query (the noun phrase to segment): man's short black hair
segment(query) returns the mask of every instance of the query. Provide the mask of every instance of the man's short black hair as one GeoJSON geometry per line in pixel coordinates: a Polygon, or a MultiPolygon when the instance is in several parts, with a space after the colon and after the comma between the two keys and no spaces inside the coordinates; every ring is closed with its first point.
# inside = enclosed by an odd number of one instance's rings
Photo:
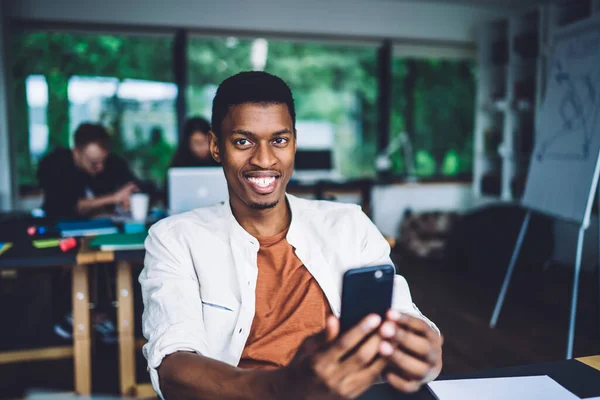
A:
{"type": "Polygon", "coordinates": [[[221,132],[221,125],[227,114],[231,106],[249,103],[254,103],[267,105],[274,104],[286,104],[294,126],[295,127],[296,118],[294,100],[289,86],[280,78],[274,75],[260,71],[245,71],[232,76],[224,80],[219,86],[213,101],[212,114],[212,129],[216,136],[220,138],[221,132]]]}
{"type": "Polygon", "coordinates": [[[87,123],[82,123],[77,128],[74,135],[74,143],[76,148],[83,149],[89,144],[94,143],[98,145],[106,151],[110,151],[110,137],[106,129],[101,124],[87,123]]]}

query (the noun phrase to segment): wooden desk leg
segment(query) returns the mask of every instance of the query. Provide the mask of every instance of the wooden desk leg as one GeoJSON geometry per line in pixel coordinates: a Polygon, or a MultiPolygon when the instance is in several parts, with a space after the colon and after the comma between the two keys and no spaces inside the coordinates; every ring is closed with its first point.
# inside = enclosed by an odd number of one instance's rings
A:
{"type": "Polygon", "coordinates": [[[132,270],[131,266],[128,262],[120,261],[117,264],[117,284],[118,306],[119,357],[120,373],[120,391],[121,395],[129,396],[135,394],[136,381],[135,374],[135,353],[134,330],[133,292],[132,281],[132,270]]]}
{"type": "Polygon", "coordinates": [[[75,265],[72,270],[72,304],[73,326],[74,367],[75,392],[80,395],[89,395],[91,392],[91,361],[90,328],[89,293],[88,267],[84,265],[75,265]]]}

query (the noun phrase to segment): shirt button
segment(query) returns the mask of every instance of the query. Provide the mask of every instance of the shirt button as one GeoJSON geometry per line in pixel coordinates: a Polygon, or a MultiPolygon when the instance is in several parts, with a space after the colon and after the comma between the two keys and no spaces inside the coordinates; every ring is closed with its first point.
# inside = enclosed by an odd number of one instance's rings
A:
{"type": "Polygon", "coordinates": [[[240,328],[238,333],[241,334],[242,332],[242,328],[240,328]]]}
{"type": "Polygon", "coordinates": [[[251,282],[249,280],[247,283],[249,287],[251,283],[251,282]]]}

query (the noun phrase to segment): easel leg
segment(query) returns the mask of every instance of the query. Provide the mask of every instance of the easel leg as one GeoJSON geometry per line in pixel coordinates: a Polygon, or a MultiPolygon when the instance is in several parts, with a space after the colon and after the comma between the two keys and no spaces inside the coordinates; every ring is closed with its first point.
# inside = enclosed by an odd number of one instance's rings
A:
{"type": "Polygon", "coordinates": [[[492,329],[496,326],[500,311],[501,311],[506,294],[520,251],[523,242],[527,231],[531,216],[531,211],[528,211],[525,217],[519,234],[517,240],[507,271],[501,290],[499,294],[493,314],[489,324],[492,329]]]}
{"type": "Polygon", "coordinates": [[[566,358],[567,360],[572,358],[574,338],[577,306],[578,290],[581,266],[582,254],[585,229],[582,225],[579,230],[577,247],[572,292],[570,316],[568,336],[566,358]]]}
{"type": "Polygon", "coordinates": [[[598,262],[598,267],[597,274],[598,272],[597,283],[597,287],[596,320],[596,335],[600,337],[600,185],[599,185],[597,194],[598,208],[597,222],[598,226],[598,241],[599,239],[598,254],[599,257],[598,262]]]}
{"type": "MultiPolygon", "coordinates": [[[[597,290],[596,320],[596,335],[600,337],[600,262],[599,260],[598,265],[597,290]]],[[[599,248],[599,252],[600,254],[600,250],[599,248]]],[[[600,225],[600,220],[599,223],[600,225]]]]}
{"type": "Polygon", "coordinates": [[[132,267],[128,262],[120,261],[117,264],[117,285],[118,307],[119,356],[120,374],[120,393],[125,396],[134,395],[136,383],[135,376],[135,356],[133,298],[132,275],[132,267]]]}
{"type": "Polygon", "coordinates": [[[91,392],[91,362],[90,339],[90,325],[89,292],[88,267],[84,265],[78,265],[73,267],[72,272],[72,293],[73,327],[74,361],[75,388],[75,392],[80,395],[89,395],[91,392]]]}

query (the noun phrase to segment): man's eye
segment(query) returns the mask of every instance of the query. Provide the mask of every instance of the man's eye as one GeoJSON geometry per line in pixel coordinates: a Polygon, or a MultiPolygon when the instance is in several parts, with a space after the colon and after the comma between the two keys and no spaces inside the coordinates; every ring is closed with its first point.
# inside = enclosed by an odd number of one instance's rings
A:
{"type": "Polygon", "coordinates": [[[281,137],[274,139],[274,143],[279,145],[284,144],[286,144],[288,141],[288,139],[281,137]]]}
{"type": "Polygon", "coordinates": [[[237,139],[235,142],[236,145],[245,146],[251,143],[250,142],[248,139],[242,138],[241,139],[237,139]]]}

